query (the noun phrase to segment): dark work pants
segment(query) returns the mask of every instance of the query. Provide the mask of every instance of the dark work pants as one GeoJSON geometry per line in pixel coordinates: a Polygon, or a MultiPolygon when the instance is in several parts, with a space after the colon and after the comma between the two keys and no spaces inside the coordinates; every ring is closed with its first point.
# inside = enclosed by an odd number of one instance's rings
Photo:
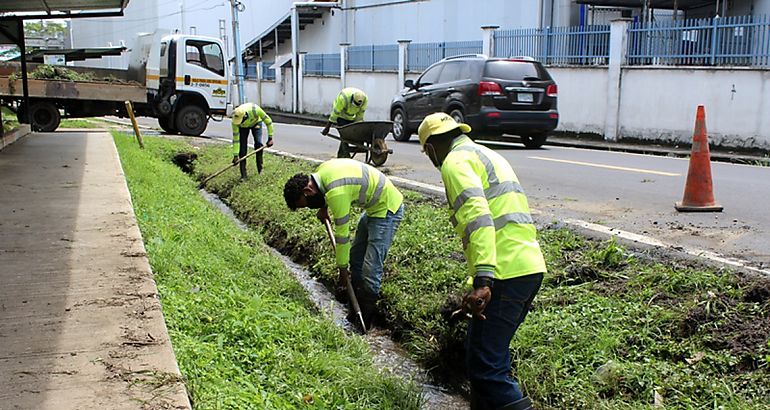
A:
{"type": "MultiPolygon", "coordinates": [[[[248,147],[248,139],[250,131],[254,138],[254,148],[255,150],[262,146],[261,140],[262,128],[262,123],[258,123],[254,128],[240,128],[239,155],[241,158],[247,155],[248,147]]],[[[257,169],[261,174],[263,166],[263,150],[255,154],[257,169]]],[[[239,163],[241,176],[243,178],[247,178],[247,169],[246,160],[239,163]]]]}
{"type": "Polygon", "coordinates": [[[492,292],[492,297],[484,312],[487,320],[472,319],[468,331],[466,342],[466,361],[472,393],[477,399],[476,408],[485,409],[497,409],[521,399],[523,395],[516,380],[511,377],[511,366],[510,343],[519,326],[524,320],[541,285],[544,274],[540,273],[504,280],[495,280],[492,292]]]}
{"type": "MultiPolygon", "coordinates": [[[[349,158],[351,157],[348,144],[341,141],[338,149],[337,158],[349,158]]],[[[354,123],[354,121],[349,120],[341,118],[337,118],[337,126],[342,126],[354,123]]]]}

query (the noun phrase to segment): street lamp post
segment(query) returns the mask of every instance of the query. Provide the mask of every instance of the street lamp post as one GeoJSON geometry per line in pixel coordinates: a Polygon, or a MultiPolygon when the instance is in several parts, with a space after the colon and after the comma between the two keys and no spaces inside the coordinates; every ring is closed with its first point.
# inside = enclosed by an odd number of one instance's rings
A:
{"type": "Polygon", "coordinates": [[[234,72],[235,79],[238,91],[238,105],[243,104],[245,100],[244,96],[242,68],[242,58],[240,50],[240,45],[239,22],[238,18],[239,12],[245,11],[245,6],[237,0],[230,0],[232,15],[233,38],[235,63],[234,72]]]}

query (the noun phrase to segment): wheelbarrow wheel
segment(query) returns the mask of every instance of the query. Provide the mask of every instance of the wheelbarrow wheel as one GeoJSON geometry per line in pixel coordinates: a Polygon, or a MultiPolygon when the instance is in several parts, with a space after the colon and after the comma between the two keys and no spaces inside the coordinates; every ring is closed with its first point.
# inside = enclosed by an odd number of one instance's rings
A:
{"type": "Polygon", "coordinates": [[[372,165],[377,166],[383,165],[386,161],[388,156],[388,149],[383,139],[377,138],[373,142],[369,157],[369,161],[372,165]]]}

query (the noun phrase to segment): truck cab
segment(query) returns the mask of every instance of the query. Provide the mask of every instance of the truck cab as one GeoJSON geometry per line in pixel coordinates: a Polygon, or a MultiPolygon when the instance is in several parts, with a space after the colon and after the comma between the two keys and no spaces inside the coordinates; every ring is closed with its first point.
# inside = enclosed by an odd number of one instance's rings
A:
{"type": "Polygon", "coordinates": [[[229,93],[228,68],[223,52],[224,48],[222,42],[218,39],[201,36],[176,34],[162,37],[159,42],[153,42],[158,48],[157,52],[153,51],[146,62],[146,81],[148,92],[148,99],[161,126],[166,132],[190,135],[199,135],[205,130],[210,115],[226,115],[228,110],[229,93]]]}

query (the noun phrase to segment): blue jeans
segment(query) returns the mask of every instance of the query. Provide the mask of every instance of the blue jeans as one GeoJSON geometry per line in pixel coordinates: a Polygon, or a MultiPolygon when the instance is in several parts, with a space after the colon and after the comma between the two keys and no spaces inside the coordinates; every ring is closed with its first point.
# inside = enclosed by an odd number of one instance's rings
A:
{"type": "Polygon", "coordinates": [[[402,205],[395,213],[388,211],[384,218],[369,217],[365,212],[359,219],[354,240],[351,246],[350,257],[350,265],[352,277],[352,284],[357,288],[366,292],[373,297],[379,294],[383,273],[384,262],[396,231],[403,217],[405,207],[402,205]]]}
{"type": "MultiPolygon", "coordinates": [[[[262,137],[262,124],[261,122],[252,128],[240,128],[239,131],[240,135],[239,146],[239,157],[247,156],[248,148],[248,140],[250,131],[254,138],[254,149],[257,149],[263,145],[261,141],[262,137]]],[[[258,172],[261,173],[263,165],[263,150],[255,154],[258,172]]],[[[242,161],[240,164],[240,168],[242,177],[246,177],[246,162],[242,161]]]]}
{"type": "Polygon", "coordinates": [[[480,399],[481,408],[496,409],[521,399],[523,395],[516,380],[511,377],[511,366],[510,343],[517,329],[524,320],[541,285],[544,274],[540,273],[504,280],[494,280],[491,300],[484,311],[487,320],[471,319],[466,342],[466,364],[473,394],[480,399]]]}

